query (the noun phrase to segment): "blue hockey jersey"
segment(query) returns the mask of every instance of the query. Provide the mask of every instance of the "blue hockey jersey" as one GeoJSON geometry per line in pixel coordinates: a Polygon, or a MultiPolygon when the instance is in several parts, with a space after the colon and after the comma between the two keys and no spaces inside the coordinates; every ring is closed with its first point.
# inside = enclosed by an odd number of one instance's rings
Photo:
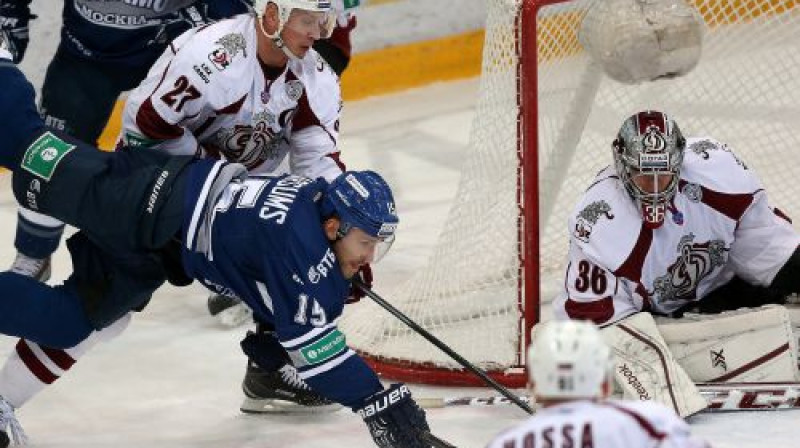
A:
{"type": "MultiPolygon", "coordinates": [[[[188,11],[180,11],[192,5],[207,13],[207,19],[217,20],[250,11],[245,0],[63,0],[63,25],[61,31],[61,45],[69,52],[79,57],[97,61],[132,66],[150,65],[160,55],[171,40],[197,23],[188,11]]],[[[2,0],[2,3],[15,3],[27,8],[32,0],[2,0]]],[[[52,8],[52,2],[47,2],[52,8]]]]}
{"type": "Polygon", "coordinates": [[[274,326],[280,342],[289,354],[301,377],[318,393],[352,408],[360,405],[363,399],[382,389],[377,376],[348,345],[334,322],[342,313],[350,282],[343,275],[333,250],[323,230],[319,206],[328,182],[321,178],[316,180],[290,175],[276,177],[252,176],[242,181],[233,181],[220,191],[215,191],[214,182],[225,162],[205,160],[193,164],[187,191],[183,235],[184,249],[183,262],[188,274],[216,293],[239,297],[252,308],[256,319],[274,326]]]}

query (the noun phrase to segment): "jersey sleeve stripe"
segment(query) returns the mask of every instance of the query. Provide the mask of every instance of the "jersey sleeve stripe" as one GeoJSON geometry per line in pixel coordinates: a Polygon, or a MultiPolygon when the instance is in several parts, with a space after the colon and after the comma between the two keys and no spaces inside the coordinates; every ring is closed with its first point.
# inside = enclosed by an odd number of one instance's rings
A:
{"type": "Polygon", "coordinates": [[[298,368],[299,376],[304,380],[328,371],[333,369],[347,360],[347,359],[356,354],[353,350],[348,348],[339,355],[320,365],[312,368],[298,368]]]}
{"type": "Polygon", "coordinates": [[[268,292],[265,284],[261,282],[256,282],[256,285],[263,302],[269,310],[270,312],[274,314],[274,307],[272,299],[268,292]]]}
{"type": "Polygon", "coordinates": [[[203,212],[206,205],[207,199],[210,189],[214,182],[223,164],[224,163],[220,161],[215,163],[205,181],[199,196],[198,196],[196,205],[193,211],[192,216],[187,234],[188,239],[185,243],[187,249],[192,250],[194,245],[200,219],[204,214],[203,212]]]}
{"type": "Polygon", "coordinates": [[[334,324],[329,324],[322,327],[314,329],[310,331],[299,337],[289,340],[280,342],[287,351],[296,350],[299,346],[304,345],[313,339],[317,339],[325,333],[329,332],[335,327],[334,324]]]}

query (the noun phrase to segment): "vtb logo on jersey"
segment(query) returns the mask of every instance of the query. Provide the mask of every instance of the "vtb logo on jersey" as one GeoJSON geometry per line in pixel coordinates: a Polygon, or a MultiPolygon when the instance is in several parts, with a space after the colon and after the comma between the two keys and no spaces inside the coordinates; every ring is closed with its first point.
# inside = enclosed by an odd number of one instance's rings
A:
{"type": "Polygon", "coordinates": [[[695,235],[690,233],[682,238],[678,245],[678,258],[667,270],[666,274],[655,279],[653,283],[654,288],[653,292],[649,292],[652,297],[656,297],[663,302],[682,300],[690,300],[696,298],[696,288],[701,281],[717,268],[724,264],[726,250],[724,240],[714,240],[704,243],[693,243],[695,235]]]}

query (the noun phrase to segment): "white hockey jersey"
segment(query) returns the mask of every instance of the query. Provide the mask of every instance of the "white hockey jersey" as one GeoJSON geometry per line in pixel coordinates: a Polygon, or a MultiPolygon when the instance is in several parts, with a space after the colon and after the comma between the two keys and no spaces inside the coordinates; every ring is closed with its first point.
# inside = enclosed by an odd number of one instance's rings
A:
{"type": "Polygon", "coordinates": [[[487,448],[565,447],[604,448],[709,448],[708,444],[691,436],[689,426],[668,408],[651,401],[623,401],[611,400],[596,402],[580,400],[539,409],[534,416],[522,423],[500,434],[488,444],[487,448]]]}
{"type": "Polygon", "coordinates": [[[609,324],[639,311],[652,311],[667,314],[701,298],[737,276],[755,285],[768,286],[800,242],[800,236],[786,219],[778,216],[768,204],[767,195],[756,175],[723,144],[708,138],[688,140],[678,190],[670,204],[662,226],[654,230],[644,226],[639,208],[626,192],[614,168],[609,166],[599,174],[579,202],[569,220],[570,246],[564,291],[554,302],[554,317],[591,320],[598,324],[609,324]]]}
{"type": "Polygon", "coordinates": [[[192,29],[178,37],[152,67],[146,79],[129,95],[123,115],[122,143],[129,146],[153,146],[175,154],[219,157],[242,163],[252,171],[262,173],[275,173],[288,154],[290,172],[312,178],[323,177],[329,180],[337,176],[343,168],[338,159],[338,123],[341,106],[341,97],[338,77],[314,50],[310,49],[302,60],[290,60],[281,73],[263,66],[257,56],[257,40],[255,16],[245,14],[204,27],[192,29]]]}

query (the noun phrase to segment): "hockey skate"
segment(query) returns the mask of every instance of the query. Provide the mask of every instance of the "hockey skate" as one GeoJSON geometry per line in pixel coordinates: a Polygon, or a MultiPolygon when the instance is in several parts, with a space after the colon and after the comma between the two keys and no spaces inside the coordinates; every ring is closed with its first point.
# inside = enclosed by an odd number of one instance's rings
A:
{"type": "Polygon", "coordinates": [[[49,256],[45,258],[35,258],[29,257],[21,253],[17,253],[17,255],[9,270],[12,272],[27,276],[43,283],[48,281],[51,276],[51,259],[49,256]]]}
{"type": "Polygon", "coordinates": [[[238,298],[217,294],[211,294],[208,298],[207,304],[209,313],[213,316],[225,327],[232,328],[239,326],[252,321],[252,310],[238,298]]]}
{"type": "Polygon", "coordinates": [[[341,408],[342,406],[325,398],[311,390],[309,386],[300,378],[296,369],[288,363],[276,371],[269,371],[262,369],[252,362],[248,362],[248,366],[242,386],[245,398],[241,406],[241,411],[247,413],[319,413],[332,412],[341,408]]]}
{"type": "Polygon", "coordinates": [[[15,416],[14,409],[1,395],[0,398],[0,448],[7,448],[13,439],[15,445],[23,445],[27,444],[27,437],[15,416]]]}

